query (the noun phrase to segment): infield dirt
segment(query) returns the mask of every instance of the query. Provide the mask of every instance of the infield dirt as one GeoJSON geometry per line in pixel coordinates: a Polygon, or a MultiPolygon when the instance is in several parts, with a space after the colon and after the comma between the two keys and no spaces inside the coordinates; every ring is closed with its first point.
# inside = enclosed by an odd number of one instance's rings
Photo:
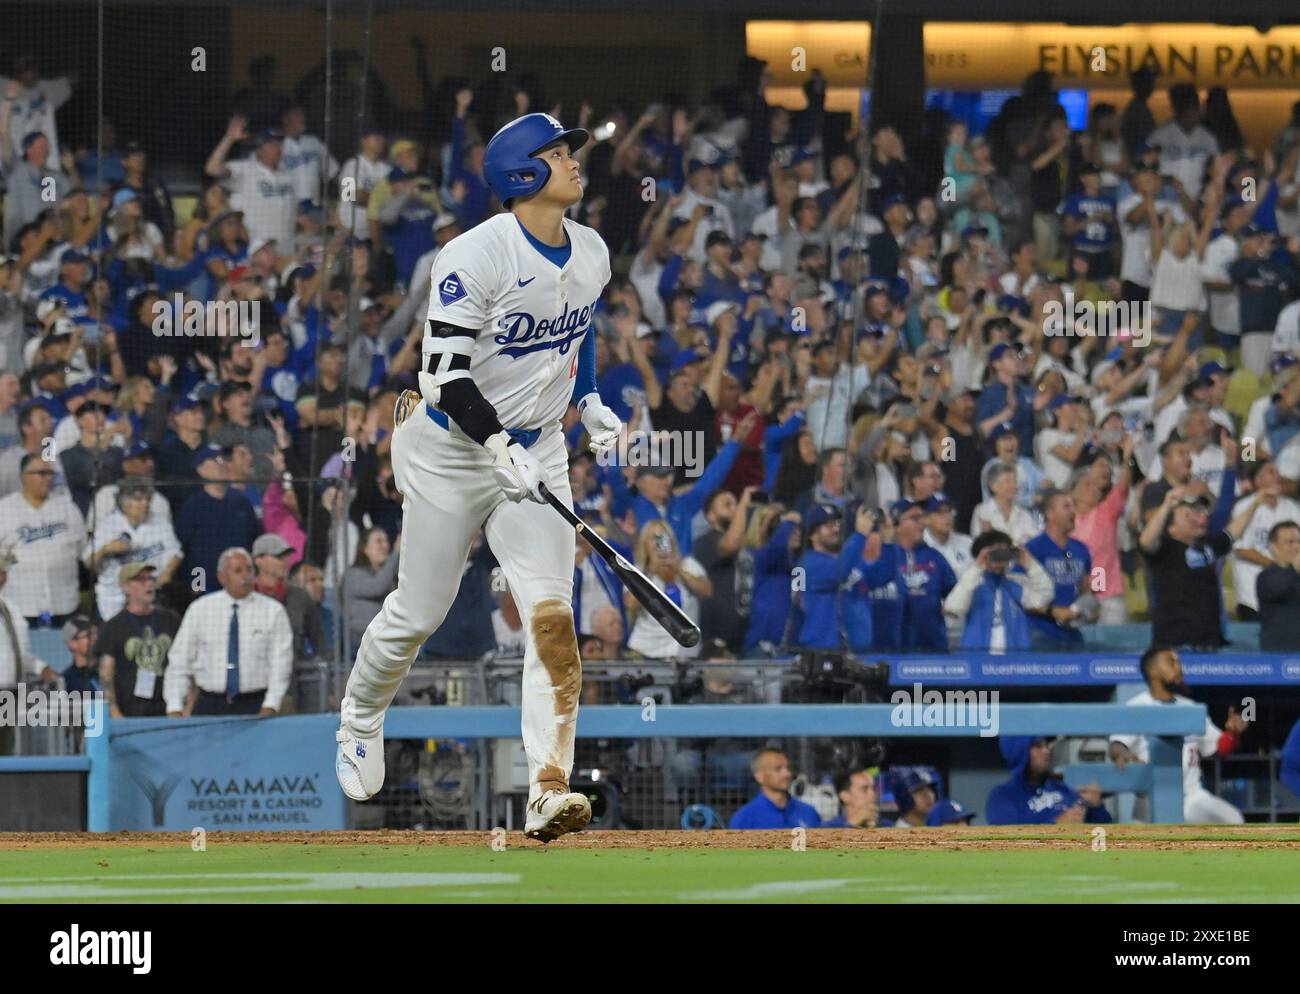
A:
{"type": "MultiPolygon", "coordinates": [[[[1300,826],[1270,825],[1220,826],[1078,825],[1048,826],[924,828],[909,831],[885,828],[867,830],[841,829],[807,829],[804,840],[808,849],[1079,850],[1093,847],[1093,828],[1104,827],[1106,849],[1171,850],[1274,849],[1300,852],[1300,826]]],[[[510,848],[593,849],[790,849],[793,831],[729,831],[590,831],[567,836],[546,845],[525,838],[521,832],[505,833],[505,842],[510,848]]],[[[493,841],[494,833],[481,831],[426,832],[381,830],[377,831],[231,833],[208,831],[208,847],[269,845],[485,847],[493,841]]],[[[125,847],[166,849],[191,843],[189,834],[120,832],[106,833],[0,833],[0,850],[125,847]]]]}

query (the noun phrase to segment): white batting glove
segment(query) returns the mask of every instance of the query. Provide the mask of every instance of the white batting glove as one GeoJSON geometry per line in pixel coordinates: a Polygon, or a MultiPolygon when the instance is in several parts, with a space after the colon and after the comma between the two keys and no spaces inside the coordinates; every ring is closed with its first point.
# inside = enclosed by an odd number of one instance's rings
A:
{"type": "Polygon", "coordinates": [[[488,438],[484,444],[494,459],[493,473],[495,480],[501,487],[508,499],[517,503],[525,499],[529,499],[539,503],[545,502],[538,489],[539,483],[544,482],[544,470],[537,458],[521,445],[513,441],[504,431],[488,438]]]}
{"type": "Polygon", "coordinates": [[[581,398],[578,405],[583,425],[589,437],[591,451],[598,455],[605,455],[617,445],[622,428],[622,422],[612,410],[602,403],[599,396],[595,391],[581,398]]]}

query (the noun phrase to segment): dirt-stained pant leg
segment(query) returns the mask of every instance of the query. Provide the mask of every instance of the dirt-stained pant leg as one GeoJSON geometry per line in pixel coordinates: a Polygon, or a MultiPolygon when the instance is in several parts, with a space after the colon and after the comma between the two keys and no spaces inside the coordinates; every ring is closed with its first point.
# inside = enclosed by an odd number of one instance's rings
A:
{"type": "MultiPolygon", "coordinates": [[[[552,507],[529,501],[513,504],[503,499],[489,516],[485,531],[489,543],[500,564],[524,623],[526,642],[522,687],[522,734],[530,772],[530,802],[546,790],[567,788],[574,757],[574,739],[581,682],[581,667],[571,605],[576,533],[552,507]]],[[[550,490],[567,503],[571,503],[562,434],[552,429],[533,449],[547,471],[550,490]]]]}
{"type": "Polygon", "coordinates": [[[349,718],[354,730],[363,735],[375,734],[382,728],[384,716],[422,644],[442,623],[458,592],[470,545],[500,490],[492,478],[484,452],[477,452],[447,435],[445,430],[430,422],[421,404],[395,431],[392,449],[395,483],[404,497],[402,542],[396,591],[391,592],[364,634],[346,689],[356,709],[349,718]]]}
{"type": "Polygon", "coordinates": [[[1184,795],[1184,822],[1191,824],[1241,824],[1245,821],[1242,812],[1231,803],[1202,788],[1184,795]]]}

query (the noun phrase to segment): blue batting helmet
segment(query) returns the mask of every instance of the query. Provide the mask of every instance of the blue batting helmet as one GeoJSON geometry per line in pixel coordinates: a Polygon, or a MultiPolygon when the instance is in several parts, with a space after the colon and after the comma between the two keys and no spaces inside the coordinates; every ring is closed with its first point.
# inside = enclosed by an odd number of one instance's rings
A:
{"type": "Polygon", "coordinates": [[[580,128],[566,129],[548,113],[531,113],[518,118],[501,128],[486,145],[483,169],[485,177],[491,189],[503,204],[511,198],[536,194],[549,181],[550,169],[546,163],[533,157],[542,149],[561,141],[568,142],[571,153],[582,147],[589,139],[588,131],[580,128]]]}
{"type": "Polygon", "coordinates": [[[924,787],[934,788],[937,797],[937,781],[928,769],[921,767],[911,767],[892,770],[892,793],[897,804],[900,816],[906,814],[915,806],[912,793],[924,787]]]}

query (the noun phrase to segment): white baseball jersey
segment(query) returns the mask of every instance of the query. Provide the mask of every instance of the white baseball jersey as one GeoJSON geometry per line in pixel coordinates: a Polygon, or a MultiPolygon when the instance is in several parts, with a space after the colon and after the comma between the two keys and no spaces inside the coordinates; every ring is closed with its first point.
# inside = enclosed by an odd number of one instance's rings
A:
{"type": "MultiPolygon", "coordinates": [[[[1279,497],[1274,508],[1262,503],[1255,508],[1245,532],[1234,544],[1234,549],[1250,550],[1269,557],[1268,534],[1275,524],[1285,521],[1300,522],[1300,504],[1290,497],[1279,497]]],[[[1233,555],[1232,560],[1233,587],[1238,605],[1258,610],[1259,605],[1255,583],[1264,568],[1233,555]]],[[[1240,513],[1254,497],[1248,496],[1240,499],[1234,506],[1232,512],[1233,517],[1240,513]]]]}
{"type": "Polygon", "coordinates": [[[295,137],[286,136],[282,142],[282,152],[279,168],[282,173],[287,173],[292,179],[298,201],[311,200],[318,205],[322,203],[324,179],[328,168],[328,178],[333,178],[338,172],[338,164],[329,154],[321,140],[315,136],[305,133],[295,137]]]}
{"type": "Polygon", "coordinates": [[[36,617],[47,611],[56,615],[72,613],[78,606],[78,562],[86,537],[82,515],[65,490],[53,491],[40,508],[34,508],[20,491],[0,500],[0,544],[12,543],[18,561],[9,571],[5,589],[7,598],[27,617],[36,617]]]}
{"type": "MultiPolygon", "coordinates": [[[[380,180],[386,177],[392,168],[390,164],[382,160],[371,161],[359,155],[346,160],[339,173],[341,180],[351,179],[355,181],[355,193],[372,192],[380,180]]],[[[341,223],[350,227],[353,235],[359,238],[369,238],[369,221],[367,207],[357,203],[355,198],[347,200],[340,198],[339,215],[341,223]]]]}
{"type": "MultiPolygon", "coordinates": [[[[1228,268],[1240,257],[1240,247],[1234,235],[1224,233],[1213,239],[1206,245],[1198,272],[1204,282],[1233,284],[1228,268]]],[[[1207,292],[1210,323],[1215,330],[1235,334],[1240,334],[1239,301],[1235,287],[1229,286],[1228,290],[1215,290],[1207,292]]]]}
{"type": "Polygon", "coordinates": [[[183,552],[169,520],[150,516],[137,526],[132,526],[120,510],[115,510],[101,520],[85,550],[85,558],[89,560],[94,551],[125,535],[129,537],[131,549],[123,555],[106,557],[101,563],[95,589],[98,608],[102,618],[109,619],[121,611],[125,604],[125,596],[119,583],[120,568],[129,563],[148,562],[159,572],[183,552]]]}
{"type": "MultiPolygon", "coordinates": [[[[1204,734],[1185,736],[1182,757],[1185,795],[1202,789],[1202,777],[1199,758],[1215,755],[1222,732],[1207,716],[1204,734]]],[[[1111,735],[1109,741],[1124,744],[1140,762],[1150,762],[1150,752],[1146,737],[1134,735],[1111,735]]],[[[1165,703],[1156,700],[1147,689],[1127,701],[1128,706],[1149,706],[1165,703]]],[[[1195,704],[1191,699],[1181,695],[1174,695],[1174,704],[1195,704]]]]}
{"type": "MultiPolygon", "coordinates": [[[[1151,228],[1148,220],[1144,218],[1139,224],[1129,224],[1125,219],[1142,203],[1143,197],[1135,192],[1120,202],[1117,209],[1122,244],[1121,279],[1149,288],[1153,280],[1151,253],[1151,228]]],[[[1187,218],[1180,205],[1156,199],[1154,207],[1165,222],[1184,223],[1187,218]]]]}
{"type": "Polygon", "coordinates": [[[705,205],[707,212],[697,225],[693,242],[686,254],[687,259],[703,262],[707,261],[707,254],[705,244],[708,234],[715,230],[723,231],[735,240],[736,233],[729,209],[716,198],[702,196],[689,187],[683,191],[682,199],[674,213],[674,217],[689,219],[697,204],[705,205]]]}
{"type": "MultiPolygon", "coordinates": [[[[21,88],[17,97],[12,103],[10,123],[10,142],[16,154],[20,154],[23,136],[37,130],[45,135],[49,143],[49,151],[44,166],[51,170],[60,170],[60,147],[55,112],[72,96],[71,80],[66,77],[39,80],[32,88],[21,88]]],[[[4,93],[13,80],[0,76],[0,93],[4,93]]]]}
{"type": "Polygon", "coordinates": [[[969,536],[955,531],[950,532],[947,543],[941,543],[927,527],[923,534],[924,541],[942,554],[949,564],[957,577],[961,577],[974,559],[971,551],[974,540],[969,536]]]}
{"type": "Polygon", "coordinates": [[[12,687],[30,675],[35,676],[41,672],[43,664],[31,655],[29,629],[27,622],[15,604],[7,597],[0,596],[0,599],[8,610],[14,631],[14,636],[17,643],[15,657],[15,647],[9,638],[0,620],[0,688],[12,687]]]}
{"type": "Polygon", "coordinates": [[[1271,352],[1296,355],[1300,357],[1300,299],[1289,303],[1280,310],[1275,325],[1271,346],[1271,352]]]}
{"type": "MultiPolygon", "coordinates": [[[[1154,441],[1158,447],[1177,429],[1179,422],[1189,407],[1187,400],[1179,394],[1157,413],[1154,428],[1154,441]]],[[[1210,409],[1210,417],[1213,422],[1222,426],[1235,437],[1236,430],[1232,415],[1220,406],[1210,409]]]]}
{"type": "Polygon", "coordinates": [[[232,207],[244,212],[244,222],[251,244],[263,239],[274,239],[282,246],[292,245],[296,228],[298,199],[294,178],[282,169],[271,170],[254,157],[227,163],[232,207]]]}
{"type": "Polygon", "coordinates": [[[1273,394],[1266,393],[1253,401],[1249,409],[1241,438],[1246,439],[1251,438],[1255,439],[1257,452],[1271,456],[1272,452],[1267,438],[1266,419],[1267,412],[1274,404],[1273,394]]]}
{"type": "Polygon", "coordinates": [[[531,429],[558,423],[569,405],[577,368],[579,346],[591,324],[598,299],[611,274],[607,247],[595,231],[565,217],[563,224],[571,245],[570,257],[561,270],[533,246],[515,215],[503,212],[450,241],[437,256],[432,272],[428,319],[479,331],[470,361],[471,376],[505,428],[531,429]]]}
{"type": "Polygon", "coordinates": [[[1153,131],[1147,138],[1148,144],[1161,149],[1160,170],[1161,175],[1172,175],[1180,181],[1189,197],[1197,199],[1200,193],[1205,160],[1218,154],[1220,150],[1217,140],[1211,132],[1202,125],[1195,125],[1190,132],[1185,132],[1175,120],[1170,120],[1153,131]]]}
{"type": "MultiPolygon", "coordinates": [[[[694,658],[699,655],[700,646],[687,648],[679,645],[661,624],[644,610],[639,610],[634,618],[628,640],[628,648],[647,658],[655,659],[694,658]]],[[[700,609],[699,600],[682,581],[676,585],[683,612],[693,621],[698,622],[700,609]]],[[[684,556],[680,563],[680,571],[695,578],[702,578],[708,575],[702,564],[691,556],[684,556]]],[[[654,586],[663,592],[667,587],[665,581],[657,574],[652,573],[648,576],[654,586]]]]}

